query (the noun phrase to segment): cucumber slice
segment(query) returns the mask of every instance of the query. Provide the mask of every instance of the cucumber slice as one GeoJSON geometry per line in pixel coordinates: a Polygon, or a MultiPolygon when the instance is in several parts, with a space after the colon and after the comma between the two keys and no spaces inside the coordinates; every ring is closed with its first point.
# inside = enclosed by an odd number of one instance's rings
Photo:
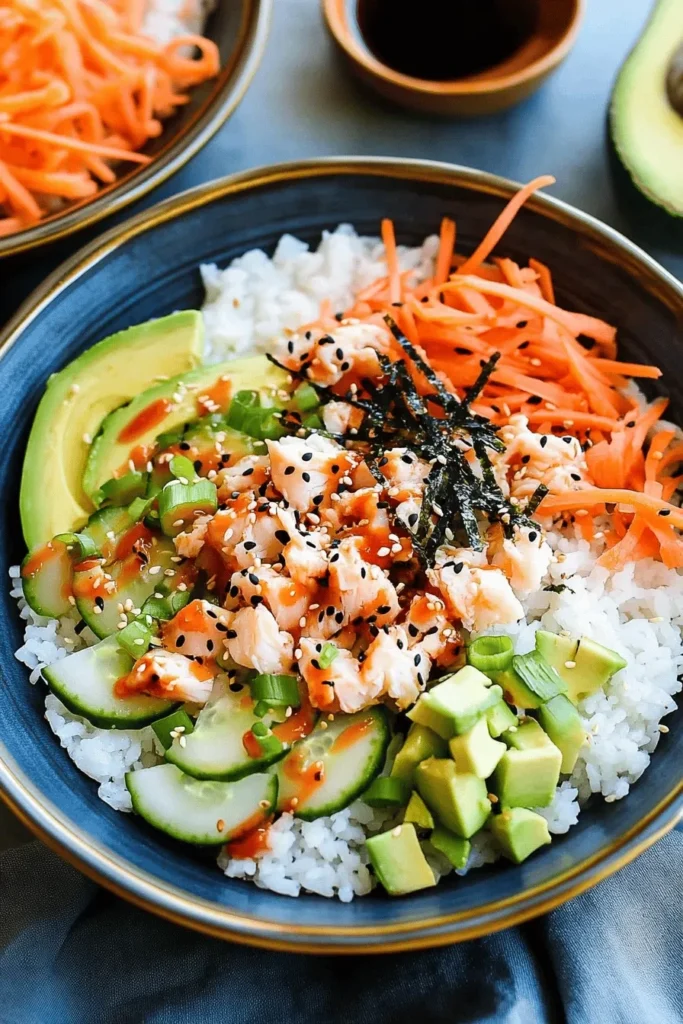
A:
{"type": "Polygon", "coordinates": [[[117,543],[126,530],[133,526],[133,521],[126,506],[113,506],[100,509],[91,515],[86,525],[81,532],[90,538],[103,558],[109,559],[113,557],[117,543]]]}
{"type": "Polygon", "coordinates": [[[101,560],[90,560],[81,564],[85,567],[74,573],[73,590],[80,615],[98,637],[103,638],[115,633],[122,618],[119,606],[130,599],[135,609],[141,609],[146,600],[155,593],[163,582],[167,586],[172,581],[172,591],[187,577],[181,567],[172,560],[176,554],[173,542],[161,536],[154,536],[148,552],[148,560],[144,565],[137,554],[131,553],[122,560],[103,565],[101,560]],[[105,588],[110,578],[117,585],[109,591],[105,588]],[[173,571],[174,576],[165,576],[167,570],[173,571]]]}
{"type": "Polygon", "coordinates": [[[43,669],[43,674],[51,690],[71,711],[88,719],[93,725],[104,728],[132,729],[141,728],[177,707],[178,703],[141,694],[119,698],[114,692],[114,686],[118,679],[128,674],[134,663],[132,658],[119,646],[115,638],[111,637],[94,646],[76,652],[43,669]]]}
{"type": "Polygon", "coordinates": [[[259,719],[255,714],[256,703],[250,696],[247,688],[238,693],[228,692],[201,710],[192,733],[183,737],[185,743],[176,738],[166,752],[166,759],[186,773],[198,779],[235,780],[262,770],[285,755],[291,747],[287,743],[272,744],[273,749],[266,753],[268,746],[251,733],[254,726],[262,724],[269,733],[263,740],[275,739],[267,728],[273,721],[272,714],[259,719]],[[249,750],[244,745],[246,736],[249,750]]]}
{"type": "Polygon", "coordinates": [[[351,715],[338,714],[332,722],[326,717],[318,723],[309,736],[297,742],[287,756],[277,764],[276,771],[279,781],[278,810],[289,810],[298,817],[309,820],[332,814],[346,807],[367,788],[383,766],[390,737],[388,714],[382,706],[375,706],[351,715]]]}
{"type": "Polygon", "coordinates": [[[241,834],[253,830],[269,817],[274,807],[277,795],[277,778],[273,775],[253,774],[237,782],[201,781],[184,774],[172,764],[164,764],[127,773],[124,779],[131,796],[134,810],[152,826],[179,840],[199,845],[221,845],[241,834]]]}
{"type": "Polygon", "coordinates": [[[69,598],[72,594],[72,561],[66,545],[55,539],[29,553],[22,562],[21,571],[22,584],[25,598],[31,609],[40,615],[57,618],[67,614],[73,608],[69,598]]]}

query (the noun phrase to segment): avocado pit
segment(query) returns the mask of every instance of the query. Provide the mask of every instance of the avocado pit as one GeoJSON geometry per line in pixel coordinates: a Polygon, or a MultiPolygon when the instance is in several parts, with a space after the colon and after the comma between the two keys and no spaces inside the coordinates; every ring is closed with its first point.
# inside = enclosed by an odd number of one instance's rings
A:
{"type": "Polygon", "coordinates": [[[666,87],[667,95],[670,105],[679,116],[683,119],[683,40],[674,53],[669,64],[666,77],[666,87]]]}

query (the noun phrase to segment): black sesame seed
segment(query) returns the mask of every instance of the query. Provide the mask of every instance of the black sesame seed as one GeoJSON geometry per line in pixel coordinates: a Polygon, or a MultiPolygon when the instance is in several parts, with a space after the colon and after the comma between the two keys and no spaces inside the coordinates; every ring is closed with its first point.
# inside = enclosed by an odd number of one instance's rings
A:
{"type": "Polygon", "coordinates": [[[344,372],[345,372],[350,369],[350,363],[347,361],[345,361],[341,363],[340,369],[344,372]]]}
{"type": "Polygon", "coordinates": [[[250,598],[250,602],[253,607],[256,607],[263,602],[263,597],[259,595],[254,595],[250,598]]]}
{"type": "Polygon", "coordinates": [[[527,340],[523,342],[518,346],[519,350],[523,350],[527,348],[529,346],[530,342],[527,340]]]}
{"type": "Polygon", "coordinates": [[[336,475],[338,473],[339,473],[340,469],[339,465],[335,464],[333,464],[330,468],[331,472],[336,475]]]}
{"type": "Polygon", "coordinates": [[[572,436],[567,435],[562,437],[562,439],[565,443],[570,444],[574,440],[572,436]]]}
{"type": "Polygon", "coordinates": [[[103,609],[104,609],[104,601],[102,597],[98,595],[95,599],[95,604],[98,608],[103,609]]]}
{"type": "Polygon", "coordinates": [[[529,535],[528,536],[529,541],[532,542],[536,540],[538,535],[536,531],[530,531],[529,535]]]}
{"type": "Polygon", "coordinates": [[[226,636],[228,640],[236,639],[238,635],[236,630],[231,629],[227,629],[226,632],[226,636]]]}
{"type": "Polygon", "coordinates": [[[317,507],[321,504],[324,499],[324,495],[320,494],[315,496],[314,496],[312,500],[313,505],[317,507]]]}
{"type": "Polygon", "coordinates": [[[186,639],[185,635],[181,634],[177,637],[176,642],[176,646],[178,647],[182,647],[185,643],[186,639]]]}
{"type": "Polygon", "coordinates": [[[302,473],[302,478],[306,483],[310,482],[311,478],[309,473],[305,471],[303,472],[302,473]]]}
{"type": "Polygon", "coordinates": [[[294,344],[292,340],[289,340],[287,347],[289,354],[293,354],[294,348],[294,344]]]}
{"type": "Polygon", "coordinates": [[[342,349],[341,348],[337,348],[335,355],[336,355],[337,359],[341,361],[342,360],[344,359],[344,353],[342,349]]]}
{"type": "Polygon", "coordinates": [[[250,583],[255,586],[259,585],[259,580],[258,576],[253,573],[248,573],[248,578],[250,583]]]}
{"type": "Polygon", "coordinates": [[[454,564],[453,569],[453,570],[455,574],[459,574],[462,570],[464,566],[464,563],[460,562],[454,564]]]}
{"type": "Polygon", "coordinates": [[[417,627],[411,622],[408,626],[409,635],[413,638],[417,637],[419,631],[417,627]]]}
{"type": "Polygon", "coordinates": [[[200,472],[202,468],[202,461],[198,459],[194,461],[193,465],[196,473],[200,473],[200,472]]]}
{"type": "Polygon", "coordinates": [[[284,475],[288,476],[293,474],[295,471],[295,467],[293,466],[287,466],[284,471],[284,475]]]}
{"type": "Polygon", "coordinates": [[[316,659],[311,659],[311,664],[314,669],[319,670],[320,670],[320,664],[318,660],[316,659]]]}
{"type": "Polygon", "coordinates": [[[230,596],[230,597],[235,598],[239,595],[239,589],[236,585],[232,585],[229,592],[230,596]]]}
{"type": "Polygon", "coordinates": [[[386,509],[390,507],[389,503],[385,501],[378,501],[377,504],[377,508],[380,509],[386,509]]]}
{"type": "Polygon", "coordinates": [[[527,400],[528,404],[535,405],[539,404],[544,400],[540,396],[532,395],[527,400]]]}
{"type": "Polygon", "coordinates": [[[421,656],[419,653],[415,655],[413,660],[416,667],[420,665],[421,660],[421,656]]]}
{"type": "Polygon", "coordinates": [[[662,509],[658,511],[658,515],[662,517],[665,517],[670,515],[670,510],[668,509],[662,509]]]}
{"type": "Polygon", "coordinates": [[[332,604],[326,608],[325,613],[328,616],[332,616],[335,612],[335,608],[332,604]]]}
{"type": "Polygon", "coordinates": [[[243,684],[235,682],[229,683],[229,688],[231,691],[236,693],[241,691],[243,688],[243,684]]]}
{"type": "Polygon", "coordinates": [[[404,646],[404,644],[402,640],[401,639],[397,639],[396,643],[399,650],[403,650],[404,646]]]}
{"type": "Polygon", "coordinates": [[[367,575],[367,570],[363,566],[360,571],[361,579],[365,579],[367,575]]]}
{"type": "Polygon", "coordinates": [[[344,613],[340,611],[335,614],[335,621],[336,623],[341,625],[343,623],[344,619],[344,613]]]}
{"type": "Polygon", "coordinates": [[[227,452],[223,452],[221,455],[221,461],[224,465],[228,463],[229,462],[231,458],[231,454],[227,452]]]}
{"type": "Polygon", "coordinates": [[[224,623],[218,622],[217,622],[215,627],[217,631],[225,633],[227,633],[227,627],[224,623]]]}
{"type": "Polygon", "coordinates": [[[379,460],[378,465],[380,468],[386,465],[389,461],[387,457],[384,457],[379,460]]]}
{"type": "Polygon", "coordinates": [[[543,448],[547,445],[548,439],[547,435],[542,435],[540,439],[540,447],[543,448]]]}
{"type": "Polygon", "coordinates": [[[190,449],[191,445],[187,442],[185,441],[181,441],[178,446],[180,450],[185,451],[191,450],[190,449]]]}
{"type": "Polygon", "coordinates": [[[282,529],[278,529],[275,533],[275,537],[281,544],[286,545],[290,540],[290,536],[288,532],[282,529]]]}
{"type": "Polygon", "coordinates": [[[251,467],[243,471],[242,476],[248,477],[248,476],[252,475],[254,471],[253,467],[251,467]]]}
{"type": "Polygon", "coordinates": [[[411,513],[408,518],[408,524],[412,527],[416,525],[419,517],[417,513],[411,513]]]}
{"type": "Polygon", "coordinates": [[[576,481],[580,481],[582,479],[581,478],[580,474],[576,473],[571,473],[570,475],[572,480],[576,481]]]}
{"type": "Polygon", "coordinates": [[[214,649],[214,642],[212,639],[208,639],[206,643],[207,650],[211,653],[214,649]]]}
{"type": "Polygon", "coordinates": [[[390,605],[380,605],[377,610],[380,615],[388,614],[390,611],[390,605]]]}
{"type": "Polygon", "coordinates": [[[245,541],[243,546],[245,550],[245,551],[249,551],[256,547],[256,542],[252,541],[245,541]]]}
{"type": "Polygon", "coordinates": [[[521,462],[524,464],[528,464],[530,460],[531,456],[527,454],[522,457],[521,462]]]}
{"type": "Polygon", "coordinates": [[[313,457],[313,452],[306,451],[308,452],[304,452],[302,456],[302,460],[306,462],[310,461],[313,457]]]}

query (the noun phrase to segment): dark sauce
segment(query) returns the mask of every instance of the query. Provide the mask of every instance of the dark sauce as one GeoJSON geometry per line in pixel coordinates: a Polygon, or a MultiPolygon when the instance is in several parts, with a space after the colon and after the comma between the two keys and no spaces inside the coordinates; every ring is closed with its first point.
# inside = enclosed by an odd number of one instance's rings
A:
{"type": "Polygon", "coordinates": [[[477,74],[503,62],[513,55],[533,32],[537,24],[539,0],[356,0],[359,27],[368,47],[379,60],[396,71],[413,77],[435,81],[455,80],[477,74]]]}

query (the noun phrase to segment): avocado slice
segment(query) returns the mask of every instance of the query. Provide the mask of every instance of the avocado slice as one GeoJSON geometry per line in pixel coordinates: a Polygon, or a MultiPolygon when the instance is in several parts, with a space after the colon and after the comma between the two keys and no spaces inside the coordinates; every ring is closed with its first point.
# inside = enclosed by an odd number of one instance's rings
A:
{"type": "Polygon", "coordinates": [[[549,737],[562,753],[561,772],[569,775],[573,770],[580,750],[586,740],[586,733],[580,716],[574,704],[563,694],[559,694],[540,706],[537,713],[540,724],[549,737]]]}
{"type": "Polygon", "coordinates": [[[414,824],[417,828],[428,829],[433,829],[435,824],[431,813],[418,793],[413,790],[404,814],[404,821],[414,824]]]}
{"type": "Polygon", "coordinates": [[[471,850],[471,844],[468,840],[456,835],[441,826],[436,826],[429,837],[430,844],[437,850],[443,854],[455,869],[462,869],[466,866],[471,850]]]}
{"type": "Polygon", "coordinates": [[[458,771],[470,772],[482,779],[487,779],[493,772],[499,761],[507,749],[505,744],[491,737],[486,717],[481,717],[469,731],[453,738],[449,742],[450,753],[455,762],[458,771]]]}
{"type": "Polygon", "coordinates": [[[390,775],[412,785],[414,780],[414,770],[420,762],[431,756],[440,757],[447,757],[448,749],[447,744],[439,735],[423,725],[413,723],[410,728],[402,747],[398,752],[392,766],[390,775]]]}
{"type": "Polygon", "coordinates": [[[486,718],[490,735],[497,739],[504,732],[513,726],[518,724],[517,716],[503,699],[486,711],[486,718]]]}
{"type": "Polygon", "coordinates": [[[418,701],[408,713],[410,719],[433,730],[445,740],[468,731],[486,711],[490,707],[498,703],[502,696],[502,690],[498,685],[492,685],[488,677],[472,666],[468,665],[421,695],[418,701]]]}
{"type": "Polygon", "coordinates": [[[387,832],[366,839],[366,846],[374,871],[386,891],[392,895],[401,895],[436,885],[436,880],[420,846],[414,826],[410,823],[404,823],[387,832]]]}
{"type": "Polygon", "coordinates": [[[681,170],[681,155],[683,148],[683,7],[680,0],[659,0],[640,38],[621,68],[612,96],[610,115],[611,131],[616,150],[638,189],[650,199],[675,216],[683,216],[683,174],[681,170]]]}
{"type": "MultiPolygon", "coordinates": [[[[625,667],[627,663],[618,653],[586,637],[582,637],[578,642],[546,631],[539,631],[536,638],[537,650],[556,670],[567,685],[567,697],[575,704],[605,686],[616,672],[625,667]]],[[[540,707],[540,703],[532,706],[540,707]]]]}
{"type": "Polygon", "coordinates": [[[500,760],[493,774],[491,785],[501,804],[507,807],[532,807],[547,806],[552,802],[559,779],[562,759],[562,754],[536,721],[529,720],[503,734],[503,738],[510,747],[500,760]]]}
{"type": "Polygon", "coordinates": [[[540,629],[536,634],[535,641],[536,650],[550,666],[554,668],[562,678],[566,680],[565,666],[566,662],[575,660],[578,645],[578,641],[571,637],[540,629]]]}
{"type": "Polygon", "coordinates": [[[512,667],[492,673],[492,677],[502,690],[506,701],[513,704],[522,709],[534,709],[540,705],[541,700],[524,682],[516,671],[512,667]]]}
{"type": "Polygon", "coordinates": [[[421,796],[440,824],[463,838],[468,838],[481,828],[490,814],[491,806],[487,793],[486,783],[471,773],[457,771],[455,763],[449,759],[430,758],[420,763],[415,772],[417,788],[421,796]]]}
{"type": "Polygon", "coordinates": [[[199,311],[183,311],[118,332],[94,345],[49,379],[35,416],[24,459],[20,492],[20,509],[22,530],[29,549],[45,543],[58,534],[80,527],[94,507],[82,488],[82,477],[88,455],[88,438],[95,436],[104,417],[153,383],[161,374],[175,376],[191,369],[200,362],[203,351],[203,321],[199,311]]]}
{"type": "Polygon", "coordinates": [[[211,411],[224,411],[229,405],[231,395],[244,388],[256,385],[264,392],[283,386],[285,374],[261,355],[205,367],[176,376],[138,394],[125,406],[116,410],[106,417],[91,447],[83,477],[83,489],[92,499],[105,482],[125,471],[132,458],[136,469],[143,468],[160,434],[170,432],[182,425],[196,420],[206,414],[207,406],[201,399],[208,399],[212,406],[211,411]]]}
{"type": "Polygon", "coordinates": [[[526,808],[517,807],[513,808],[504,808],[501,813],[492,817],[489,828],[497,841],[504,856],[518,865],[532,853],[543,845],[550,844],[551,840],[546,820],[539,814],[526,808]]]}

